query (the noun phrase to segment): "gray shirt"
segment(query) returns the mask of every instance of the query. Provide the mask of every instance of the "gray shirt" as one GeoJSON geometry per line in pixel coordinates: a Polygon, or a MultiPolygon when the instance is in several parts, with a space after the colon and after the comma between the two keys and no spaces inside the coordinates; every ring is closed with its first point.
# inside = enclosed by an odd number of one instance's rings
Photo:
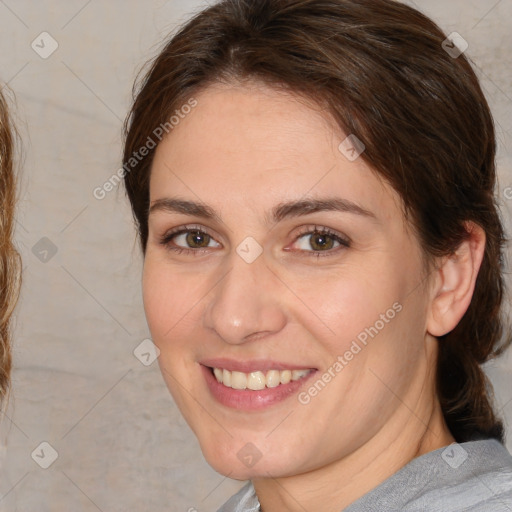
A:
{"type": "MultiPolygon", "coordinates": [[[[376,487],[344,509],[344,512],[395,512],[399,511],[416,512],[512,512],[512,457],[503,445],[494,439],[486,439],[453,444],[417,457],[376,487]]],[[[252,484],[249,482],[236,494],[221,507],[218,512],[259,512],[259,503],[252,484]]]]}

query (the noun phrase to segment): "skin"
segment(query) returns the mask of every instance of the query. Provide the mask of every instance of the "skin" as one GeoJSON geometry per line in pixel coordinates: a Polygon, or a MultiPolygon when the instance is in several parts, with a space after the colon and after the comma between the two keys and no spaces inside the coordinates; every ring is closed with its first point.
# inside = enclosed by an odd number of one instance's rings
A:
{"type": "Polygon", "coordinates": [[[206,460],[220,473],[238,479],[252,479],[263,511],[298,510],[340,511],[416,457],[454,442],[443,418],[435,391],[434,378],[439,336],[454,328],[468,307],[486,239],[479,226],[467,225],[472,234],[456,254],[438,261],[437,267],[426,273],[419,242],[404,219],[398,195],[360,157],[351,163],[337,148],[346,136],[333,126],[325,112],[291,95],[253,83],[211,86],[195,96],[199,105],[158,145],[151,172],[150,203],[171,197],[203,202],[216,211],[218,220],[154,209],[149,216],[149,235],[143,273],[144,306],[153,339],[161,351],[159,359],[162,374],[180,410],[198,438],[206,460]],[[396,302],[403,309],[305,406],[293,396],[264,410],[244,412],[220,405],[208,390],[198,361],[222,356],[236,360],[271,359],[317,370],[320,378],[365,328],[371,326],[396,302]],[[372,212],[374,217],[347,212],[321,211],[268,224],[265,214],[282,201],[335,196],[349,200],[372,212]],[[166,232],[184,226],[201,227],[211,235],[204,248],[188,245],[183,235],[167,242],[199,253],[177,253],[160,243],[166,232]],[[318,248],[310,234],[314,227],[329,229],[351,240],[349,248],[333,244],[318,257],[311,254],[318,248]],[[264,252],[250,265],[237,254],[236,248],[249,235],[259,243],[264,252]],[[260,451],[261,459],[249,469],[236,455],[249,441],[260,451]]]}

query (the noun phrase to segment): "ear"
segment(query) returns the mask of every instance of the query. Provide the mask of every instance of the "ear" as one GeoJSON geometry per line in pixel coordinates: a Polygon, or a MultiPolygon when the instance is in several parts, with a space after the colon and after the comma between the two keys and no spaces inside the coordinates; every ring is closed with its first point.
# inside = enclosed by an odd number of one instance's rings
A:
{"type": "Polygon", "coordinates": [[[469,236],[458,248],[455,253],[442,259],[440,265],[434,272],[429,311],[427,319],[427,331],[434,336],[443,336],[455,328],[467,310],[471,301],[475,286],[476,280],[484,254],[486,238],[484,230],[478,225],[472,222],[467,222],[466,226],[469,236]]]}

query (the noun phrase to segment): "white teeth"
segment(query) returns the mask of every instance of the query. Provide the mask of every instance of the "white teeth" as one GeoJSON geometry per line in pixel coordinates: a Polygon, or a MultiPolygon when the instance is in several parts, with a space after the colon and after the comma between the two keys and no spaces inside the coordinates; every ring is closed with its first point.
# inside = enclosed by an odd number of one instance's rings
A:
{"type": "Polygon", "coordinates": [[[247,373],[236,371],[231,371],[214,367],[213,372],[215,377],[218,382],[234,389],[241,390],[247,389],[254,390],[261,390],[266,387],[273,388],[281,384],[286,384],[292,381],[298,380],[309,374],[312,370],[305,369],[299,370],[269,370],[265,373],[258,371],[247,373]]]}
{"type": "Polygon", "coordinates": [[[280,375],[280,383],[282,384],[286,384],[290,382],[292,374],[290,370],[284,370],[286,371],[282,371],[280,375]]]}
{"type": "Polygon", "coordinates": [[[226,386],[229,387],[231,387],[231,372],[227,370],[223,369],[225,370],[222,370],[223,374],[222,381],[218,381],[221,382],[226,386]]]}
{"type": "Polygon", "coordinates": [[[268,370],[266,374],[266,386],[270,388],[277,387],[280,383],[280,372],[277,370],[268,370]]]}
{"type": "Polygon", "coordinates": [[[260,371],[250,373],[247,379],[247,388],[253,390],[260,390],[265,388],[266,384],[266,379],[264,374],[260,371]]]}
{"type": "Polygon", "coordinates": [[[244,373],[236,371],[232,371],[234,372],[231,372],[231,388],[241,390],[246,389],[247,385],[247,375],[244,373]]]}

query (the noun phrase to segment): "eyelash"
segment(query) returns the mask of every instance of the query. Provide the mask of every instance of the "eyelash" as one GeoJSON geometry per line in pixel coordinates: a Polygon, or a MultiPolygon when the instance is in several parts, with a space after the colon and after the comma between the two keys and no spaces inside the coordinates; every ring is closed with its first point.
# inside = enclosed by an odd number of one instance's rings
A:
{"type": "MultiPolygon", "coordinates": [[[[311,251],[304,251],[298,250],[298,252],[307,257],[319,257],[330,256],[342,250],[350,247],[351,241],[346,237],[342,236],[326,227],[315,226],[306,226],[295,238],[294,243],[305,235],[314,235],[312,234],[326,235],[333,239],[340,244],[338,247],[322,251],[313,250],[311,251]]],[[[213,236],[205,230],[198,226],[183,226],[172,230],[164,234],[158,242],[168,250],[175,252],[177,254],[192,254],[196,256],[201,253],[205,253],[204,249],[208,250],[208,248],[200,248],[196,249],[190,248],[185,248],[178,246],[174,246],[170,243],[172,239],[179,235],[193,231],[198,232],[202,235],[207,235],[213,239],[213,236]]]]}

